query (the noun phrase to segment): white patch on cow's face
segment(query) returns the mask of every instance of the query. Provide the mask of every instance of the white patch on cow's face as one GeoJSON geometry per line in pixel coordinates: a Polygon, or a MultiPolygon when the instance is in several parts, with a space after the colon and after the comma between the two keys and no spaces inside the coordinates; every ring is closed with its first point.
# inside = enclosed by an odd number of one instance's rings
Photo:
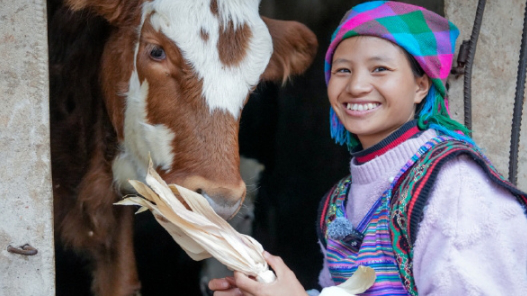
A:
{"type": "Polygon", "coordinates": [[[162,0],[155,0],[145,4],[143,11],[143,22],[146,16],[151,15],[151,22],[154,28],[162,33],[175,42],[185,59],[203,81],[203,87],[202,94],[205,98],[211,112],[216,109],[224,110],[230,113],[237,119],[249,92],[258,82],[268,63],[273,50],[272,39],[266,26],[258,14],[259,0],[217,0],[220,19],[211,12],[210,5],[211,0],[190,0],[184,1],[162,0]],[[236,67],[228,67],[221,63],[217,48],[220,26],[227,27],[230,20],[236,28],[240,28],[244,24],[249,27],[252,33],[245,56],[236,67]],[[199,35],[203,29],[208,35],[208,40],[203,40],[199,35]]]}
{"type": "MultiPolygon", "coordinates": [[[[138,29],[139,33],[146,18],[150,17],[152,26],[172,40],[178,47],[183,57],[203,82],[202,95],[208,104],[210,112],[219,109],[230,113],[236,120],[250,91],[259,81],[260,76],[266,68],[272,53],[272,40],[267,27],[258,14],[259,0],[217,0],[219,18],[211,12],[211,0],[155,0],[144,4],[142,22],[138,29]],[[218,42],[220,35],[220,27],[228,28],[230,21],[236,29],[244,25],[250,28],[252,34],[244,57],[235,67],[222,64],[218,50],[218,42]],[[207,40],[202,39],[201,31],[207,32],[207,40]]],[[[170,171],[174,155],[171,144],[176,135],[168,128],[162,125],[153,125],[147,121],[147,102],[149,85],[147,80],[139,81],[136,65],[139,44],[136,44],[134,59],[134,70],[129,81],[129,90],[126,96],[126,106],[124,124],[124,140],[121,144],[120,153],[113,162],[112,168],[116,185],[122,190],[132,190],[127,180],[145,180],[149,153],[155,166],[170,171]]]]}
{"type": "Polygon", "coordinates": [[[129,90],[127,94],[124,128],[124,140],[120,148],[121,152],[114,161],[112,167],[115,181],[120,189],[131,190],[131,185],[126,181],[131,179],[144,181],[148,160],[149,153],[155,166],[165,170],[169,170],[174,156],[172,150],[172,142],[176,135],[169,129],[162,125],[153,125],[148,122],[146,110],[149,86],[146,80],[141,83],[138,76],[137,71],[133,71],[129,83],[129,90]]]}

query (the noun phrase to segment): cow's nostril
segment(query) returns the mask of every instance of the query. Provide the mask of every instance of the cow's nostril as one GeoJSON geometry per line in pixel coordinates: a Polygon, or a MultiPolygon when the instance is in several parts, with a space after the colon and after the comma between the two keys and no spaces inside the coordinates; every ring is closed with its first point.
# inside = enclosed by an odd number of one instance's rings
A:
{"type": "MultiPolygon", "coordinates": [[[[228,220],[236,214],[240,208],[243,201],[243,197],[235,200],[231,200],[224,195],[217,194],[212,196],[207,192],[205,190],[201,190],[200,194],[205,198],[216,213],[217,214],[224,219],[228,220]]],[[[198,190],[195,191],[198,192],[198,190]]]]}
{"type": "Polygon", "coordinates": [[[195,190],[196,193],[201,194],[202,194],[202,196],[204,191],[200,188],[199,188],[195,190]]]}

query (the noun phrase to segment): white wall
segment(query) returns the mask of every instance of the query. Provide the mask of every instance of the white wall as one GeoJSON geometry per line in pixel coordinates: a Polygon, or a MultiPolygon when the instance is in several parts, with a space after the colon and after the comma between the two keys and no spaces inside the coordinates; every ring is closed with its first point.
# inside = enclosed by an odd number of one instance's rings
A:
{"type": "MultiPolygon", "coordinates": [[[[486,1],[485,10],[474,62],[472,77],[472,126],[474,139],[485,150],[487,155],[503,175],[507,178],[513,108],[515,94],[517,73],[525,7],[525,0],[512,0],[496,1],[486,1]]],[[[470,40],[478,0],[445,0],[445,15],[462,31],[456,46],[458,51],[462,40],[470,40]]],[[[518,187],[527,191],[527,117],[525,103],[520,140],[518,178],[518,187]]],[[[450,77],[450,99],[452,114],[458,121],[463,122],[463,75],[457,79],[450,77]]]]}
{"type": "Polygon", "coordinates": [[[49,134],[47,26],[45,0],[0,0],[0,185],[0,295],[30,296],[35,295],[55,295],[54,259],[52,213],[52,202],[50,170],[49,134]],[[7,252],[8,245],[18,247],[27,243],[39,250],[36,256],[24,256],[7,252]]]}

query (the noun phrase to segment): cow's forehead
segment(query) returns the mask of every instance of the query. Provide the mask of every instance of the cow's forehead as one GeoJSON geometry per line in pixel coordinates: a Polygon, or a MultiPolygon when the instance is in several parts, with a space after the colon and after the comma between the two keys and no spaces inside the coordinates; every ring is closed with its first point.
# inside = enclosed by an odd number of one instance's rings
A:
{"type": "Polygon", "coordinates": [[[273,50],[271,37],[265,24],[260,17],[258,12],[259,0],[155,0],[146,4],[143,10],[143,20],[149,16],[153,27],[175,42],[187,63],[189,63],[203,83],[202,93],[211,111],[221,109],[231,113],[234,117],[238,117],[249,90],[257,84],[260,76],[266,68],[273,50]],[[221,55],[220,51],[227,52],[238,56],[229,58],[228,63],[221,55]],[[225,38],[225,34],[229,34],[230,38],[225,38]]]}

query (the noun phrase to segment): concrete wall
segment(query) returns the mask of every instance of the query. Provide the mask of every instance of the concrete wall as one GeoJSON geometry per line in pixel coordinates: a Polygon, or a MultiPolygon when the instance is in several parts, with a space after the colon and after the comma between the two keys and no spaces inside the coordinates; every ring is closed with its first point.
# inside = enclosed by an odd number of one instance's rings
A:
{"type": "Polygon", "coordinates": [[[51,182],[50,176],[48,84],[46,12],[46,2],[42,0],[0,0],[0,193],[0,295],[34,296],[47,295],[55,295],[54,261],[51,182]],[[7,252],[8,245],[19,247],[28,243],[37,249],[38,253],[32,257],[7,252]]]}
{"type": "MultiPolygon", "coordinates": [[[[507,0],[505,1],[486,1],[485,10],[473,67],[472,80],[472,113],[473,121],[472,126],[474,139],[483,148],[490,159],[504,176],[508,178],[508,165],[513,107],[515,94],[517,73],[525,7],[525,0],[507,0]]],[[[445,15],[460,28],[461,33],[456,47],[458,51],[462,40],[470,40],[478,0],[445,0],[445,15]]],[[[450,77],[450,103],[453,117],[463,123],[464,118],[463,107],[463,75],[457,79],[450,77]]],[[[526,107],[524,106],[524,116],[522,124],[519,153],[518,186],[525,191],[527,187],[527,130],[525,114],[526,107]]]]}

